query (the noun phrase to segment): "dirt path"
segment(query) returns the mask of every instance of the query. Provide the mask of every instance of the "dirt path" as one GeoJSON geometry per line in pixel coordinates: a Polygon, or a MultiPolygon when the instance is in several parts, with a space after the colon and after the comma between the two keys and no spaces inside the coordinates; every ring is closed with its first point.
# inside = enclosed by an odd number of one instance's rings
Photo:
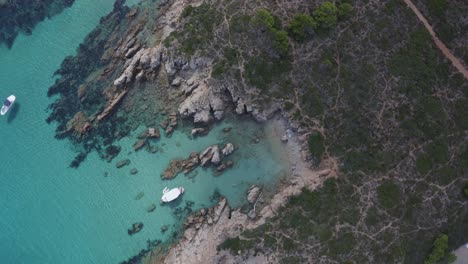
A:
{"type": "Polygon", "coordinates": [[[463,75],[465,79],[468,79],[468,71],[460,61],[456,58],[439,38],[438,38],[433,29],[429,23],[426,19],[413,3],[409,0],[403,0],[407,5],[410,9],[411,8],[418,18],[424,25],[429,32],[433,39],[436,45],[442,52],[445,57],[451,61],[453,66],[463,75]]]}

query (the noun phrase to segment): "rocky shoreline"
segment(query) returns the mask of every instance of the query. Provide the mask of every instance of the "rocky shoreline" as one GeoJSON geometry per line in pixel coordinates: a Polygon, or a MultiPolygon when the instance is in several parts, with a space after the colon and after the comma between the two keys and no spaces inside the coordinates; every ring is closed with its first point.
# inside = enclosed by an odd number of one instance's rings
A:
{"type": "MultiPolygon", "coordinates": [[[[213,208],[193,214],[188,218],[183,238],[163,256],[151,253],[144,258],[146,263],[214,263],[218,257],[216,248],[226,237],[238,235],[242,230],[254,228],[262,224],[287,202],[289,196],[300,194],[302,188],[316,188],[327,177],[336,176],[336,166],[331,168],[332,163],[322,162],[322,168],[311,170],[307,144],[308,130],[301,127],[287,112],[283,112],[280,102],[258,103],[259,94],[245,88],[212,78],[213,59],[200,54],[188,56],[172,47],[167,47],[162,43],[179,27],[178,20],[187,5],[198,6],[202,1],[190,1],[165,1],[155,4],[148,1],[130,9],[124,6],[122,1],[117,1],[111,14],[101,20],[101,25],[88,36],[75,57],[67,58],[58,72],[62,77],[49,89],[49,95],[59,94],[60,98],[51,106],[52,112],[48,121],[58,121],[57,138],[69,138],[76,144],[84,146],[84,152],[79,154],[72,165],[76,168],[90,151],[96,150],[103,158],[109,161],[119,153],[121,149],[113,142],[127,135],[138,126],[143,125],[149,128],[142,137],[133,147],[136,152],[145,145],[148,134],[156,134],[158,122],[168,137],[177,127],[179,118],[193,120],[192,136],[208,134],[210,124],[224,118],[226,112],[233,112],[239,115],[250,115],[255,121],[266,122],[270,133],[276,137],[279,145],[274,151],[283,153],[285,161],[290,164],[291,174],[271,198],[264,198],[260,187],[251,187],[248,196],[251,208],[248,213],[230,207],[224,198],[213,208]],[[150,22],[149,17],[157,17],[150,22]],[[96,63],[96,54],[100,58],[96,63]],[[95,61],[83,67],[89,61],[95,61]],[[73,70],[79,68],[79,73],[73,70]],[[168,119],[166,113],[171,113],[168,119]]],[[[194,167],[211,163],[215,165],[217,172],[229,167],[229,161],[221,163],[220,155],[228,156],[235,148],[229,143],[221,148],[214,144],[201,153],[193,153],[185,160],[172,161],[162,177],[169,179],[174,177],[180,172],[190,172],[194,167]]],[[[118,167],[129,165],[127,160],[118,163],[118,167]]],[[[230,253],[224,252],[221,257],[225,258],[230,253]]],[[[141,253],[135,260],[142,259],[141,253]]]]}
{"type": "MultiPolygon", "coordinates": [[[[275,216],[278,209],[286,204],[289,197],[299,194],[303,188],[313,189],[320,185],[327,177],[335,177],[337,172],[326,165],[316,169],[311,169],[309,159],[302,152],[304,145],[297,133],[289,130],[286,120],[282,116],[267,122],[268,131],[277,138],[279,145],[273,150],[282,153],[284,161],[290,164],[290,174],[278,188],[275,195],[265,199],[261,187],[251,186],[246,194],[249,205],[248,213],[243,212],[240,208],[231,208],[226,198],[221,198],[216,206],[208,209],[203,209],[190,215],[184,224],[185,230],[180,240],[169,249],[167,253],[161,254],[148,254],[142,263],[220,263],[233,263],[246,262],[226,251],[218,252],[217,248],[226,238],[238,236],[243,230],[255,228],[265,223],[267,219],[275,216]],[[288,141],[280,139],[289,132],[288,141]]],[[[261,255],[257,255],[250,261],[265,262],[261,255]]]]}
{"type": "MultiPolygon", "coordinates": [[[[234,112],[240,115],[251,115],[256,121],[266,121],[281,109],[281,104],[277,102],[262,104],[258,102],[258,95],[245,88],[212,78],[213,59],[203,54],[188,56],[175,47],[165,45],[163,41],[180,27],[177,22],[184,8],[189,5],[198,6],[203,1],[163,1],[159,3],[144,1],[131,9],[124,6],[124,1],[117,1],[112,12],[101,20],[100,25],[88,36],[80,47],[76,56],[66,58],[57,73],[60,77],[49,90],[48,96],[59,94],[59,98],[49,107],[52,111],[47,122],[57,121],[56,138],[68,138],[83,149],[70,167],[77,167],[90,151],[97,151],[103,159],[110,161],[118,148],[114,143],[142,124],[148,127],[154,127],[160,124],[168,137],[174,131],[180,118],[194,121],[193,135],[208,133],[209,125],[224,118],[226,112],[234,112]],[[165,113],[171,113],[170,118],[165,117],[165,113]],[[153,22],[149,17],[157,17],[153,22]]],[[[141,141],[134,148],[139,149],[145,143],[141,141]]]]}

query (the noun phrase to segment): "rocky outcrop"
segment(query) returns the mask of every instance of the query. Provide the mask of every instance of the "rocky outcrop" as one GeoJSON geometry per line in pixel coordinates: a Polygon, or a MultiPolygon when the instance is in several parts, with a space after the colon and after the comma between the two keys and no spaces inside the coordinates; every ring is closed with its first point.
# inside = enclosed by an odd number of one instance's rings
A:
{"type": "Polygon", "coordinates": [[[66,128],[68,133],[69,132],[75,132],[77,135],[82,136],[91,128],[91,124],[90,120],[84,113],[80,111],[81,112],[76,113],[74,117],[68,122],[66,128]]]}
{"type": "Polygon", "coordinates": [[[217,145],[213,145],[209,147],[202,152],[199,157],[201,165],[202,166],[207,166],[211,161],[213,164],[217,164],[220,162],[219,149],[217,145]]]}
{"type": "Polygon", "coordinates": [[[209,131],[207,128],[194,128],[193,130],[192,128],[191,135],[194,136],[200,136],[207,135],[209,131]]]}
{"type": "Polygon", "coordinates": [[[234,145],[231,143],[227,143],[223,149],[222,150],[222,154],[225,156],[227,156],[231,154],[234,150],[234,145]]]}
{"type": "Polygon", "coordinates": [[[144,72],[154,72],[160,67],[161,63],[161,52],[160,47],[149,48],[147,49],[141,48],[140,44],[136,44],[136,46],[132,46],[136,43],[136,36],[130,36],[125,45],[121,47],[117,51],[115,56],[118,56],[120,54],[126,54],[123,56],[127,59],[124,66],[125,68],[122,74],[118,78],[114,80],[113,84],[117,87],[121,87],[125,85],[128,85],[134,81],[136,76],[140,74],[144,75],[144,72]]]}
{"type": "Polygon", "coordinates": [[[170,114],[169,118],[162,122],[161,127],[166,130],[165,131],[166,136],[170,136],[173,132],[175,128],[176,128],[178,124],[177,117],[177,113],[174,112],[170,114]]]}
{"type": "Polygon", "coordinates": [[[137,151],[144,147],[146,144],[147,143],[145,139],[142,139],[138,140],[138,141],[134,143],[133,148],[136,152],[137,151]]]}
{"type": "Polygon", "coordinates": [[[183,168],[183,160],[179,160],[177,158],[176,160],[172,160],[169,165],[163,173],[161,177],[164,179],[171,179],[177,176],[179,173],[183,168]]]}
{"type": "Polygon", "coordinates": [[[158,128],[151,127],[149,128],[143,132],[137,137],[140,139],[156,139],[160,138],[160,132],[158,128]]]}
{"type": "Polygon", "coordinates": [[[224,116],[225,109],[225,105],[221,91],[217,91],[213,87],[209,87],[208,82],[203,82],[179,105],[179,114],[183,117],[193,117],[193,121],[196,123],[208,123],[215,119],[216,120],[221,120],[224,116]]]}
{"type": "Polygon", "coordinates": [[[252,185],[249,189],[247,195],[247,199],[250,204],[253,204],[257,199],[260,193],[261,189],[258,187],[254,185],[252,185]]]}

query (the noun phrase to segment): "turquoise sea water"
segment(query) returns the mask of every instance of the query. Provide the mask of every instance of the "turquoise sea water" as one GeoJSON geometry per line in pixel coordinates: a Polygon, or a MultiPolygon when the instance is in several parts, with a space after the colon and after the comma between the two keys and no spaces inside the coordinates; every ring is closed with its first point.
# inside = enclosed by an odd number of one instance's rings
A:
{"type": "Polygon", "coordinates": [[[162,225],[173,225],[178,221],[173,213],[177,207],[184,208],[186,200],[195,202],[194,209],[212,205],[210,197],[216,189],[228,198],[231,204],[238,206],[245,202],[245,191],[252,182],[273,186],[285,167],[274,152],[268,138],[264,138],[264,126],[231,118],[215,126],[208,136],[193,140],[181,132],[175,132],[171,138],[162,138],[157,144],[162,150],[155,154],[142,151],[135,153],[131,147],[142,128],[120,142],[123,150],[113,163],[102,162],[94,152],[78,169],[71,169],[67,167],[77,153],[68,141],[59,141],[54,138],[54,125],[46,125],[47,107],[51,100],[46,97],[47,89],[54,81],[53,74],[65,56],[74,54],[76,47],[98,23],[100,17],[112,10],[113,0],[76,0],[75,4],[61,14],[39,24],[30,36],[18,36],[11,50],[0,46],[0,98],[14,93],[18,99],[8,114],[0,119],[0,222],[0,258],[2,263],[117,263],[137,253],[146,246],[147,239],[167,239],[173,229],[163,234],[159,231],[162,225]],[[232,156],[236,166],[219,177],[214,177],[211,170],[199,169],[193,179],[180,175],[172,181],[162,181],[159,176],[172,158],[185,158],[193,151],[201,151],[209,145],[229,141],[240,147],[232,156]],[[171,187],[185,186],[186,192],[178,203],[170,206],[159,206],[161,192],[165,186],[171,187]],[[135,222],[144,222],[144,229],[139,233],[129,237],[126,230],[135,222]],[[120,169],[115,169],[115,162],[126,158],[131,160],[131,165],[120,169]],[[154,212],[147,214],[146,209],[152,202],[158,206],[154,212]],[[227,134],[222,132],[222,127],[232,126],[233,130],[227,134]],[[139,170],[138,175],[129,175],[131,167],[139,170]],[[138,192],[145,192],[142,199],[134,200],[138,192]],[[257,137],[263,139],[257,144],[250,143],[257,137]]]}

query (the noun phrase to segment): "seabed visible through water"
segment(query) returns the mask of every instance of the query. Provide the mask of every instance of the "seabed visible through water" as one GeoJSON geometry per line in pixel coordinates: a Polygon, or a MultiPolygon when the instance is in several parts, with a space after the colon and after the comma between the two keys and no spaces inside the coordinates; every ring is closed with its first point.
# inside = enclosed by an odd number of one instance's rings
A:
{"type": "Polygon", "coordinates": [[[174,214],[189,206],[191,210],[213,205],[212,195],[217,191],[228,198],[230,204],[235,207],[246,203],[245,192],[251,184],[258,184],[273,189],[281,176],[287,174],[287,165],[277,150],[278,138],[271,138],[265,131],[266,127],[249,120],[230,117],[215,125],[208,135],[194,140],[184,131],[176,131],[171,138],[164,137],[152,143],[160,148],[155,155],[144,150],[135,152],[132,147],[138,134],[145,128],[141,127],[117,143],[123,149],[111,164],[101,160],[96,153],[91,153],[77,170],[68,167],[77,153],[70,141],[54,139],[55,125],[44,122],[48,115],[47,106],[54,100],[46,97],[47,91],[54,81],[53,74],[66,56],[75,54],[76,47],[98,23],[100,17],[111,11],[114,0],[76,0],[72,7],[51,19],[38,24],[30,36],[19,35],[10,51],[4,46],[0,46],[0,98],[15,93],[17,100],[10,113],[0,120],[0,205],[3,210],[0,220],[0,257],[4,263],[118,263],[134,255],[147,246],[147,240],[167,240],[176,230],[175,226],[183,221],[174,214]],[[192,151],[201,151],[213,144],[232,142],[237,148],[231,157],[234,167],[215,177],[212,169],[199,168],[188,177],[181,174],[171,181],[162,181],[160,175],[171,159],[188,157],[192,151]],[[161,206],[159,201],[165,186],[171,188],[184,185],[186,191],[176,204],[161,206]],[[142,222],[144,226],[141,232],[129,237],[127,231],[134,222],[142,222]],[[117,170],[115,163],[127,157],[131,161],[130,165],[117,170]],[[154,212],[148,213],[147,209],[153,203],[157,205],[154,212]],[[233,127],[229,134],[222,131],[223,127],[233,127]],[[160,228],[167,224],[170,228],[163,234],[160,228]],[[134,175],[129,174],[133,167],[139,172],[134,175]]]}

